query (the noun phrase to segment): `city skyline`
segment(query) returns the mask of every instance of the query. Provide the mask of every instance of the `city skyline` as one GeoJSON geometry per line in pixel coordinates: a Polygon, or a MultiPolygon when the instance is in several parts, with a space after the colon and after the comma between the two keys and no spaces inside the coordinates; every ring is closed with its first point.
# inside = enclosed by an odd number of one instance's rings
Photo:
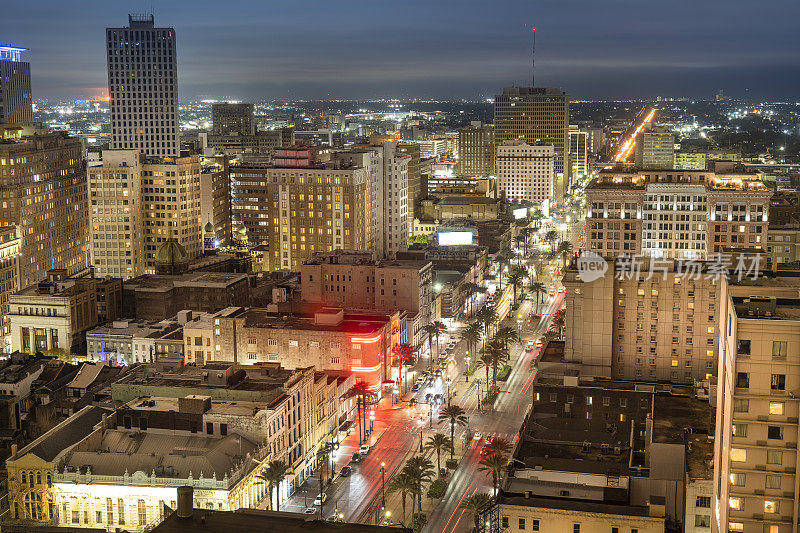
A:
{"type": "Polygon", "coordinates": [[[32,66],[34,98],[60,99],[95,97],[106,94],[103,28],[117,24],[130,12],[153,10],[157,26],[174,27],[178,36],[179,83],[181,99],[222,98],[260,101],[283,98],[333,99],[406,98],[478,99],[491,97],[499,86],[530,85],[530,28],[537,26],[537,86],[556,85],[566,88],[576,98],[651,98],[658,95],[710,98],[721,88],[729,96],[780,100],[800,90],[800,64],[790,22],[800,6],[781,0],[784,9],[767,10],[745,1],[727,2],[723,11],[716,5],[679,5],[668,11],[621,1],[601,5],[579,0],[568,8],[554,4],[532,7],[514,0],[498,4],[438,2],[435,6],[412,1],[399,5],[304,5],[303,11],[291,5],[252,6],[239,2],[228,4],[226,13],[241,13],[243,17],[215,17],[204,3],[135,5],[89,4],[77,18],[74,7],[48,1],[34,5],[14,4],[5,9],[3,39],[31,49],[25,56],[32,66]],[[778,10],[788,16],[775,19],[778,10]]]}

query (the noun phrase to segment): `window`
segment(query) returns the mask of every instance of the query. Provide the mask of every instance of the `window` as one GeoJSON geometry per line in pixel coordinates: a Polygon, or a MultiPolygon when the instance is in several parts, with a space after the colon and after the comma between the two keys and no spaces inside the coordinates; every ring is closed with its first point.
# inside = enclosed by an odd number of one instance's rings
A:
{"type": "Polygon", "coordinates": [[[764,512],[767,513],[777,513],[778,511],[778,503],[780,502],[773,500],[765,500],[764,503],[764,512]]]}
{"type": "Polygon", "coordinates": [[[736,379],[736,388],[749,388],[749,373],[743,372],[737,372],[736,379]]]}
{"type": "Polygon", "coordinates": [[[518,521],[518,529],[523,530],[525,529],[525,518],[519,518],[518,521]]]}
{"type": "Polygon", "coordinates": [[[248,339],[247,343],[250,345],[256,345],[257,343],[257,339],[255,338],[248,338],[248,339]]]}
{"type": "Polygon", "coordinates": [[[746,477],[744,473],[730,473],[730,481],[731,485],[736,486],[744,486],[745,484],[746,477]]]}
{"type": "Polygon", "coordinates": [[[781,440],[783,439],[783,426],[768,426],[768,439],[772,439],[781,440]]]}
{"type": "Polygon", "coordinates": [[[765,475],[765,488],[770,489],[781,489],[782,484],[780,475],[765,475]]]}
{"type": "Polygon", "coordinates": [[[503,516],[502,518],[501,516],[501,526],[504,528],[508,528],[508,518],[507,516],[503,516]]]}
{"type": "Polygon", "coordinates": [[[771,391],[785,391],[785,374],[771,374],[771,391]]]}
{"type": "Polygon", "coordinates": [[[697,514],[695,517],[695,527],[701,527],[706,528],[710,527],[710,515],[701,515],[697,514]]]}
{"type": "Polygon", "coordinates": [[[709,496],[697,496],[696,499],[696,507],[706,508],[710,508],[711,506],[711,497],[709,496]]]}
{"type": "Polygon", "coordinates": [[[138,499],[138,523],[141,527],[147,523],[147,513],[146,504],[144,499],[138,499]]]}
{"type": "Polygon", "coordinates": [[[574,523],[573,526],[573,533],[580,533],[580,524],[578,523],[574,523]]]}
{"type": "Polygon", "coordinates": [[[729,532],[731,532],[738,533],[743,531],[743,523],[739,522],[729,522],[728,527],[729,532]]]}
{"type": "Polygon", "coordinates": [[[743,507],[743,499],[738,497],[730,497],[729,500],[729,507],[732,509],[737,510],[741,510],[743,507]]]}
{"type": "Polygon", "coordinates": [[[109,525],[113,524],[113,500],[110,498],[106,498],[106,506],[107,524],[109,525]]]}
{"type": "Polygon", "coordinates": [[[220,432],[221,436],[226,436],[228,432],[228,429],[227,424],[223,423],[221,423],[220,426],[220,432]]]}
{"type": "Polygon", "coordinates": [[[738,399],[734,398],[733,408],[734,412],[748,412],[749,408],[749,399],[738,399]]]}
{"type": "Polygon", "coordinates": [[[782,465],[782,451],[778,450],[767,450],[767,464],[771,464],[782,465]]]}
{"type": "Polygon", "coordinates": [[[784,415],[784,402],[769,402],[769,413],[773,415],[784,415]]]}
{"type": "Polygon", "coordinates": [[[539,531],[539,520],[537,519],[532,519],[531,522],[533,531],[539,531]]]}
{"type": "Polygon", "coordinates": [[[746,449],[732,448],[731,450],[730,457],[731,461],[740,462],[746,462],[746,449]]]}
{"type": "Polygon", "coordinates": [[[119,525],[125,525],[126,521],[126,513],[125,500],[119,497],[118,502],[118,509],[119,521],[119,525]]]}
{"type": "Polygon", "coordinates": [[[772,355],[773,359],[778,360],[782,360],[786,359],[787,353],[787,341],[773,341],[772,350],[772,355]]]}
{"type": "Polygon", "coordinates": [[[747,437],[748,424],[737,423],[733,425],[733,429],[732,434],[736,437],[747,437]]]}

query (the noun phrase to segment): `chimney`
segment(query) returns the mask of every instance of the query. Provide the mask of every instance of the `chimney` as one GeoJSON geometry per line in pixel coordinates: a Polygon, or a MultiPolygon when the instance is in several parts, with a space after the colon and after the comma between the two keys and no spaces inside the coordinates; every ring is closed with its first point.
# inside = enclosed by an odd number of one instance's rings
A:
{"type": "Polygon", "coordinates": [[[524,498],[526,499],[530,499],[531,497],[531,491],[525,491],[524,494],[524,498]]]}
{"type": "Polygon", "coordinates": [[[108,428],[108,417],[107,413],[103,413],[102,418],[101,427],[103,431],[107,430],[108,428]]]}
{"type": "Polygon", "coordinates": [[[179,486],[177,489],[177,515],[178,519],[183,520],[191,519],[193,514],[193,487],[189,486],[179,486]]]}
{"type": "Polygon", "coordinates": [[[17,453],[18,449],[18,445],[15,443],[13,444],[11,444],[11,458],[14,459],[16,458],[17,453]]]}

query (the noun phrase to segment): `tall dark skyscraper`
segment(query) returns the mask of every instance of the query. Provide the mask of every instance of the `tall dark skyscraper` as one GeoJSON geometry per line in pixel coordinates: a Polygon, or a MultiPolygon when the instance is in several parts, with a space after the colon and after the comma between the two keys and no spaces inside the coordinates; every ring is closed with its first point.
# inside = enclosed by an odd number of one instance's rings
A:
{"type": "Polygon", "coordinates": [[[129,15],[129,28],[106,28],[106,36],[111,122],[111,149],[139,149],[149,156],[179,156],[179,137],[176,44],[174,28],[154,28],[154,16],[150,15],[129,15]]]}
{"type": "Polygon", "coordinates": [[[570,180],[570,169],[568,164],[569,134],[569,99],[567,94],[557,87],[512,87],[503,89],[503,93],[495,96],[495,142],[498,147],[505,141],[514,140],[522,140],[531,145],[552,145],[554,149],[555,194],[558,202],[562,201],[570,180]]]}
{"type": "Polygon", "coordinates": [[[6,43],[0,43],[0,124],[30,124],[33,120],[30,67],[28,62],[21,61],[21,54],[29,49],[6,43]]]}

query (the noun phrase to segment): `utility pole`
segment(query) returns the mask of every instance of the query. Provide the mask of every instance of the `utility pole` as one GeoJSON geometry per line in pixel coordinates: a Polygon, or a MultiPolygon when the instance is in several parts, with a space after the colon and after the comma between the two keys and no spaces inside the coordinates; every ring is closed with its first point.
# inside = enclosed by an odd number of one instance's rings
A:
{"type": "Polygon", "coordinates": [[[532,87],[535,87],[535,59],[536,37],[536,27],[532,28],[533,37],[532,58],[532,87]]]}

